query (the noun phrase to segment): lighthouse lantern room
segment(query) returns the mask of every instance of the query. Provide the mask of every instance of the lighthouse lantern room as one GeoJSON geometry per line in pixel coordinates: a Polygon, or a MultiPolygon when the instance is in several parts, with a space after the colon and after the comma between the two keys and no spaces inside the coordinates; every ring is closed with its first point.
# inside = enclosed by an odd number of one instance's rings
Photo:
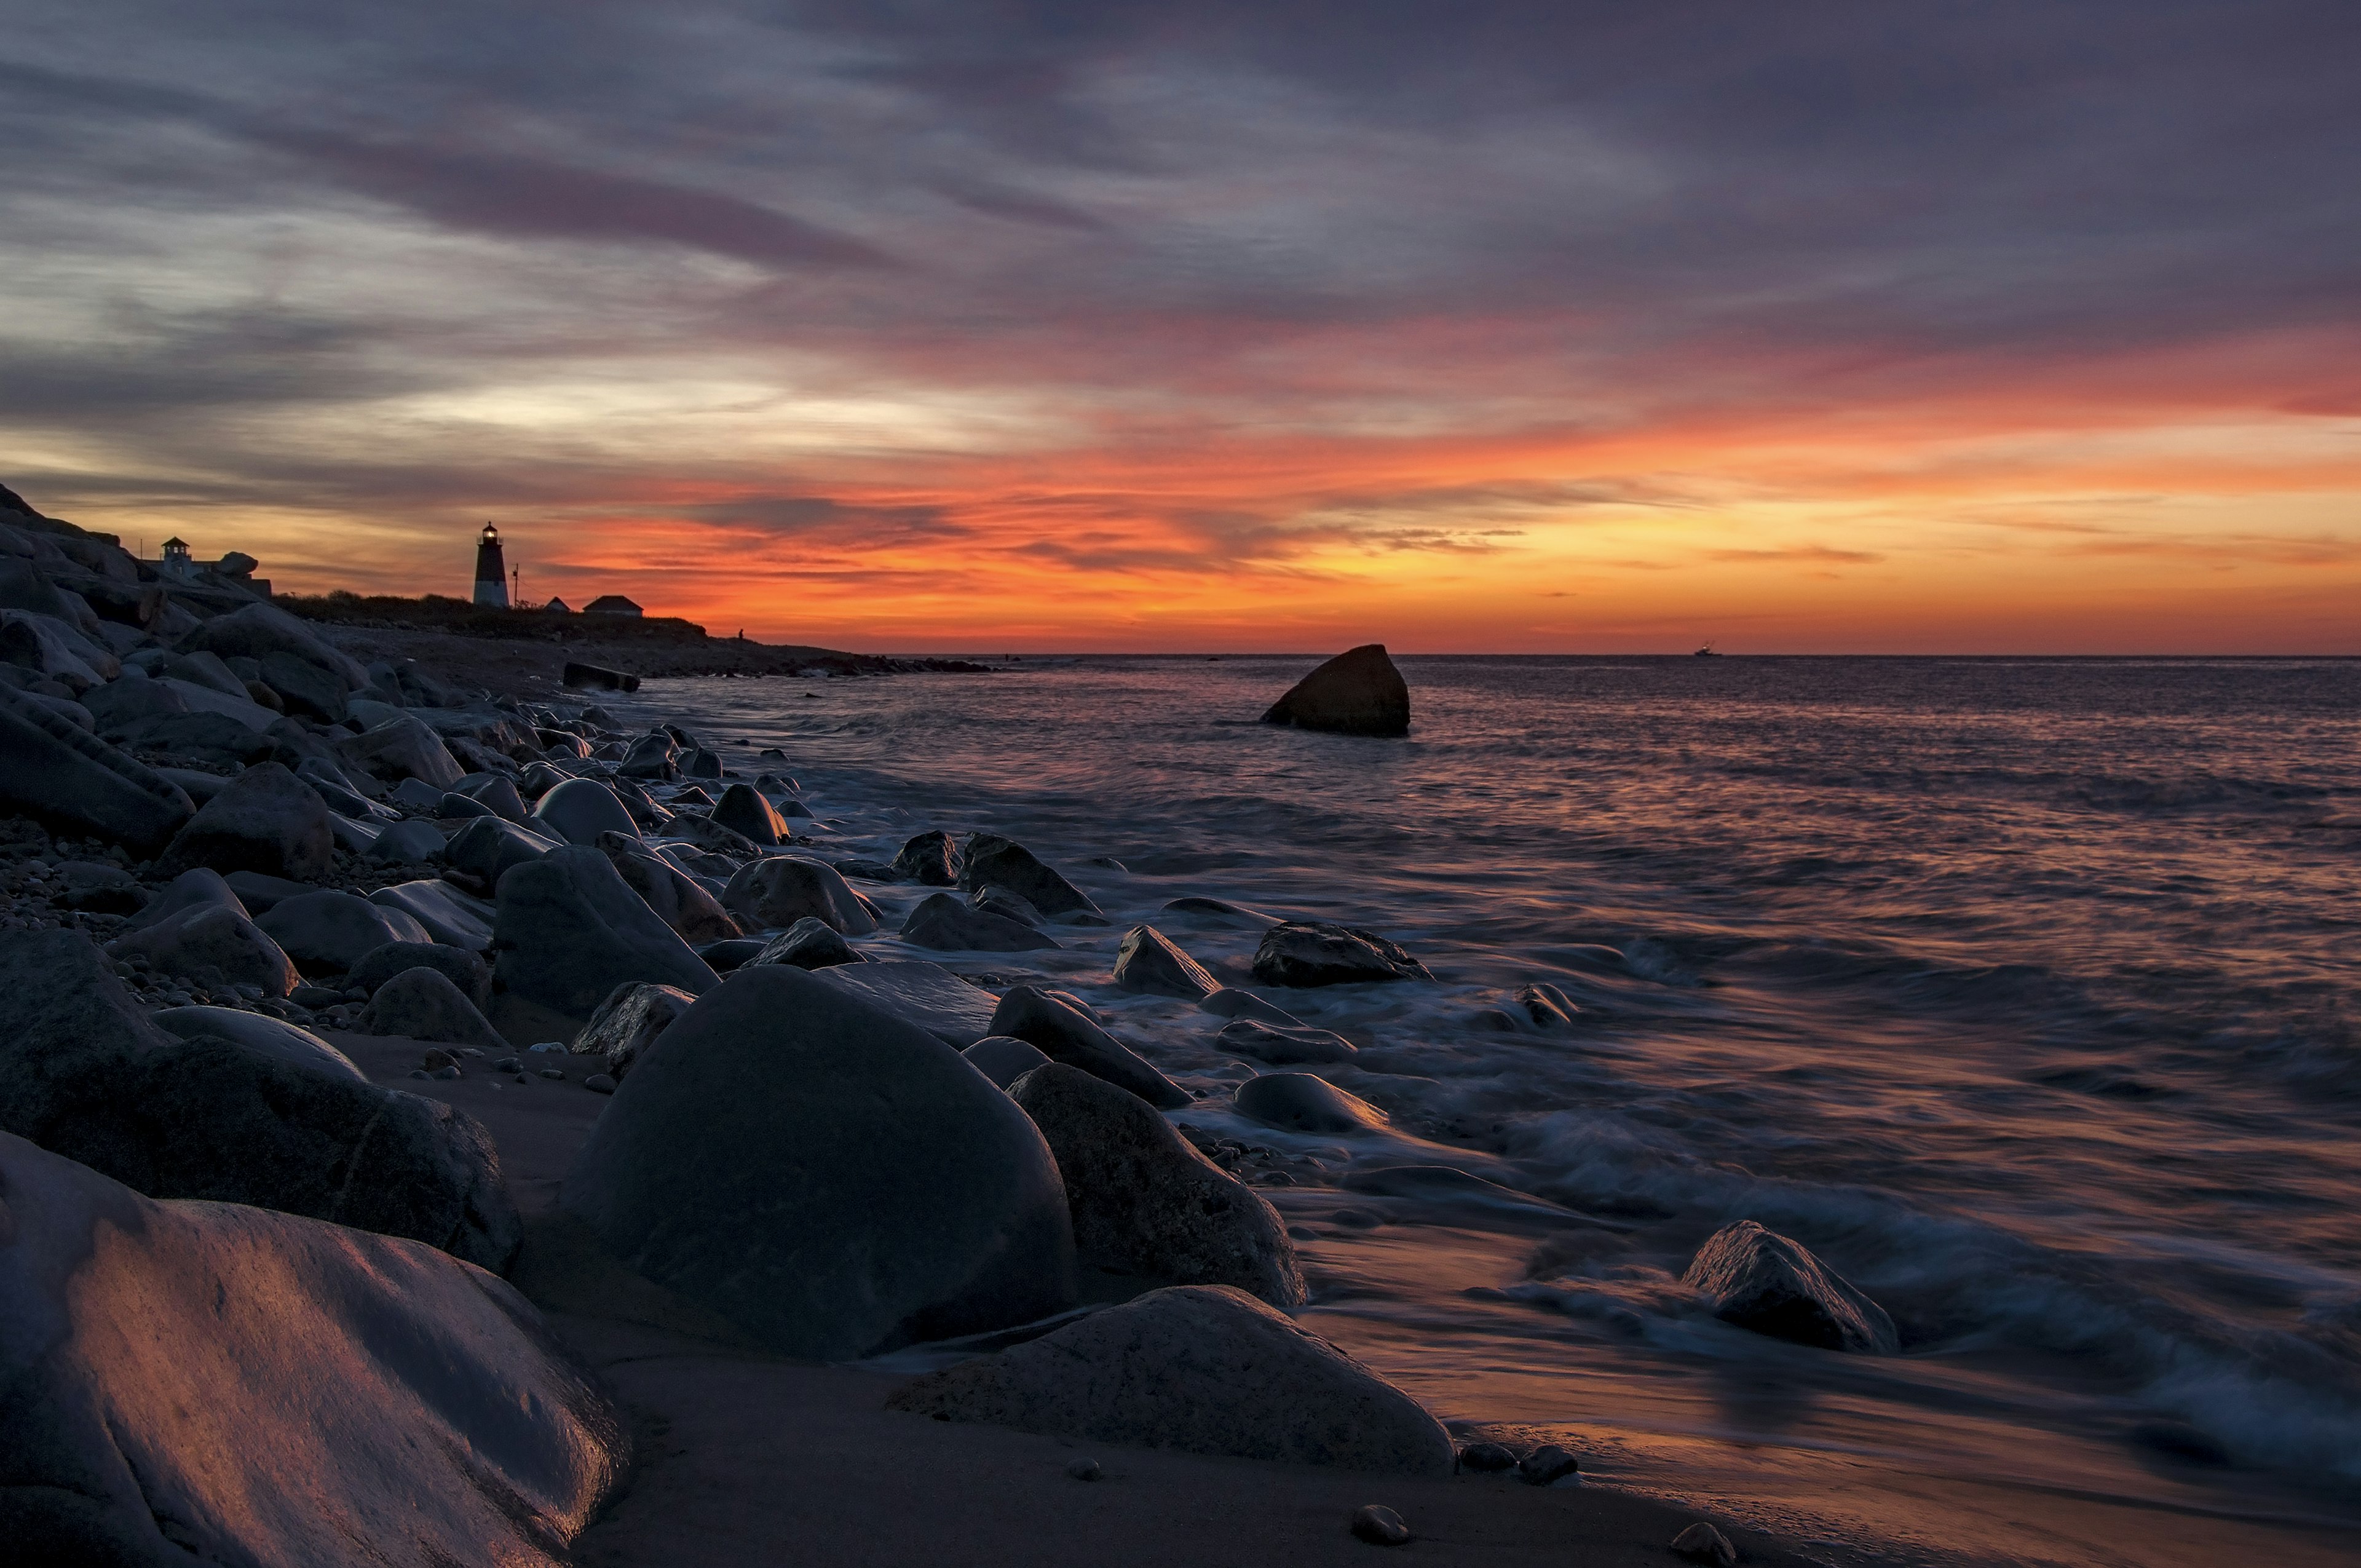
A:
{"type": "Polygon", "coordinates": [[[508,577],[498,530],[488,521],[480,534],[474,581],[473,601],[476,605],[507,609],[511,603],[508,577]]]}

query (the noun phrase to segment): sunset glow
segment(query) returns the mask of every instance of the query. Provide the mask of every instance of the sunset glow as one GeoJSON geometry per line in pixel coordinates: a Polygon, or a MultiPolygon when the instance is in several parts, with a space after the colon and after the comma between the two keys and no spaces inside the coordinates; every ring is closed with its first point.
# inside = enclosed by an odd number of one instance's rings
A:
{"type": "Polygon", "coordinates": [[[531,601],[616,592],[721,630],[866,650],[1312,650],[1377,639],[1403,651],[2070,652],[2361,652],[2361,397],[2349,192],[2321,178],[2341,144],[2314,117],[2341,87],[2318,40],[2261,21],[2208,37],[2030,11],[2006,49],[1927,28],[1908,43],[1719,12],[1711,45],[1680,26],[1557,23],[1529,37],[1405,28],[1332,54],[1314,17],[1064,16],[1053,7],[909,34],[820,5],[780,18],[733,10],[522,20],[461,54],[427,16],[358,49],[334,21],[193,45],[173,15],[31,28],[0,69],[15,159],[0,190],[0,479],[85,527],[256,554],[280,590],[465,593],[474,528],[497,522],[531,601]],[[1435,94],[1469,71],[1493,83],[1478,109],[1435,94]]]}

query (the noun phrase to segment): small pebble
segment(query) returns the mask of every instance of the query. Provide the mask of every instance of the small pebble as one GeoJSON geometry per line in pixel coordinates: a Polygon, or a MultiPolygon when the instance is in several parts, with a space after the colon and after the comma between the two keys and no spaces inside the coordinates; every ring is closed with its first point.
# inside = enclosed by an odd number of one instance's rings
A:
{"type": "Polygon", "coordinates": [[[432,1079],[447,1081],[459,1080],[461,1073],[456,1066],[447,1065],[441,1068],[433,1069],[429,1075],[432,1079]]]}
{"type": "Polygon", "coordinates": [[[1518,1467],[1519,1456],[1510,1449],[1498,1442],[1483,1442],[1470,1444],[1459,1451],[1458,1463],[1463,1469],[1478,1473],[1499,1473],[1518,1467]]]}
{"type": "Polygon", "coordinates": [[[1066,1474],[1076,1481],[1094,1482],[1103,1478],[1103,1470],[1095,1460],[1085,1458],[1079,1458],[1070,1463],[1066,1469],[1066,1474]]]}
{"type": "Polygon", "coordinates": [[[566,1077],[565,1072],[561,1069],[554,1068],[542,1068],[539,1071],[541,1077],[546,1080],[564,1081],[566,1077]]]}
{"type": "Polygon", "coordinates": [[[1384,1546],[1397,1546],[1408,1543],[1412,1539],[1410,1530],[1394,1510],[1378,1505],[1365,1505],[1354,1510],[1349,1522],[1351,1533],[1363,1541],[1384,1546]]]}
{"type": "Polygon", "coordinates": [[[543,1053],[564,1052],[568,1048],[561,1042],[548,1041],[533,1044],[527,1048],[530,1053],[543,1053]]]}
{"type": "Polygon", "coordinates": [[[616,1081],[609,1074],[597,1073],[588,1076],[583,1081],[583,1087],[596,1093],[611,1095],[616,1090],[616,1081]]]}
{"type": "Polygon", "coordinates": [[[522,1085],[531,1084],[532,1079],[527,1073],[522,1070],[518,1070],[513,1075],[513,1082],[522,1085]]]}
{"type": "Polygon", "coordinates": [[[430,1074],[423,1069],[411,1070],[409,1075],[412,1079],[420,1080],[429,1080],[430,1074]]]}
{"type": "Polygon", "coordinates": [[[1672,1552],[1692,1562],[1715,1565],[1719,1568],[1733,1568],[1739,1560],[1735,1548],[1718,1528],[1709,1523],[1700,1521],[1690,1525],[1675,1537],[1670,1545],[1672,1552]]]}
{"type": "Polygon", "coordinates": [[[1550,1444],[1536,1449],[1526,1454],[1518,1464],[1519,1479],[1534,1486],[1549,1486],[1565,1477],[1578,1475],[1579,1465],[1576,1457],[1561,1446],[1550,1444]]]}
{"type": "Polygon", "coordinates": [[[516,1056],[511,1056],[500,1059],[493,1064],[494,1070],[512,1073],[521,1072],[523,1069],[521,1061],[516,1056]]]}

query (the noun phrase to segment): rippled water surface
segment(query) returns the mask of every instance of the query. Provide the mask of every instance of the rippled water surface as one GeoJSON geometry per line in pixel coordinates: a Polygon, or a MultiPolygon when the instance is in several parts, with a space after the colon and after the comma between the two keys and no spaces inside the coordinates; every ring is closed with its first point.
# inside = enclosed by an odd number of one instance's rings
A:
{"type": "Polygon", "coordinates": [[[1404,659],[1416,719],[1407,741],[1323,737],[1247,722],[1309,664],[1300,658],[1031,660],[1001,674],[838,681],[660,681],[610,708],[700,725],[742,772],[759,766],[736,742],[779,746],[842,855],[884,853],[925,827],[1006,831],[1073,875],[1117,925],[1058,932],[1067,951],[953,961],[956,968],[1054,976],[1204,1099],[1180,1119],[1299,1157],[1299,1185],[1272,1191],[1302,1239],[1318,1325],[1455,1418],[1519,1423],[1565,1436],[1601,1475],[1736,1508],[1852,1560],[2192,1561],[2334,1549],[2295,1520],[2351,1519],[2361,1464],[2361,1025],[2354,983],[2361,946],[2361,664],[2342,662],[1729,659],[1404,659]],[[1151,919],[1231,983],[1245,983],[1257,932],[1159,914],[1182,894],[1368,927],[1418,952],[1438,983],[1268,994],[1365,1048],[1328,1077],[1389,1113],[1391,1131],[1348,1139],[1274,1134],[1235,1116],[1226,1094],[1255,1069],[1214,1048],[1216,1019],[1180,1003],[1115,993],[1106,977],[1121,929],[1151,919]],[[1876,1361],[1786,1347],[1712,1320],[1677,1282],[1698,1239],[1746,1216],[1800,1238],[1893,1310],[1906,1354],[1876,1361]],[[1372,1169],[1448,1162],[1575,1213],[1368,1191],[1372,1169]],[[1498,1014],[1518,985],[1560,985],[1583,1009],[1573,1033],[1502,1032],[1498,1014]],[[2134,1555],[2093,1545],[2117,1502],[2178,1521],[2134,1555]]]}

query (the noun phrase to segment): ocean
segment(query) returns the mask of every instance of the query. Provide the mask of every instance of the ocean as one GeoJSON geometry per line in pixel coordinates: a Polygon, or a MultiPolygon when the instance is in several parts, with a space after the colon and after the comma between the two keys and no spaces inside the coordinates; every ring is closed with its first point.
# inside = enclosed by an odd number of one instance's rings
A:
{"type": "MultiPolygon", "coordinates": [[[[1406,741],[1315,735],[1253,722],[1309,657],[1027,657],[987,674],[658,682],[603,704],[628,724],[665,717],[693,728],[742,773],[775,767],[797,779],[829,858],[881,857],[929,827],[1014,836],[1093,894],[1115,925],[1055,929],[1063,951],[954,958],[950,967],[1070,988],[1201,1101],[1174,1119],[1286,1155],[1292,1184],[1265,1189],[1297,1233],[1313,1297],[1303,1319],[1451,1418],[1564,1441],[1593,1477],[1724,1508],[1849,1562],[2092,1561],[2084,1537],[2165,1518],[2170,1541],[2294,1548],[2361,1522],[2361,662],[2211,660],[1404,657],[1414,725],[1406,741]],[[1184,894],[1369,928],[1409,948],[1436,982],[1265,994],[1363,1047],[1352,1065],[1316,1070],[1388,1113],[1389,1127],[1351,1137],[1277,1133],[1237,1116],[1227,1095],[1257,1069],[1215,1047],[1218,1019],[1181,1003],[1115,992],[1107,972],[1123,929],[1151,922],[1230,984],[1245,984],[1258,930],[1161,912],[1184,894]],[[1799,1239],[1892,1311],[1905,1354],[1871,1359],[1787,1346],[1713,1320],[1678,1281],[1699,1240],[1746,1217],[1799,1239]],[[1571,1031],[1503,1028],[1517,987],[1555,984],[1581,1009],[1571,1031]],[[1373,1174],[1408,1165],[1454,1167],[1539,1201],[1373,1174]]],[[[917,890],[862,883],[898,923],[917,890]]],[[[863,944],[877,955],[939,958],[885,935],[863,944]]]]}

